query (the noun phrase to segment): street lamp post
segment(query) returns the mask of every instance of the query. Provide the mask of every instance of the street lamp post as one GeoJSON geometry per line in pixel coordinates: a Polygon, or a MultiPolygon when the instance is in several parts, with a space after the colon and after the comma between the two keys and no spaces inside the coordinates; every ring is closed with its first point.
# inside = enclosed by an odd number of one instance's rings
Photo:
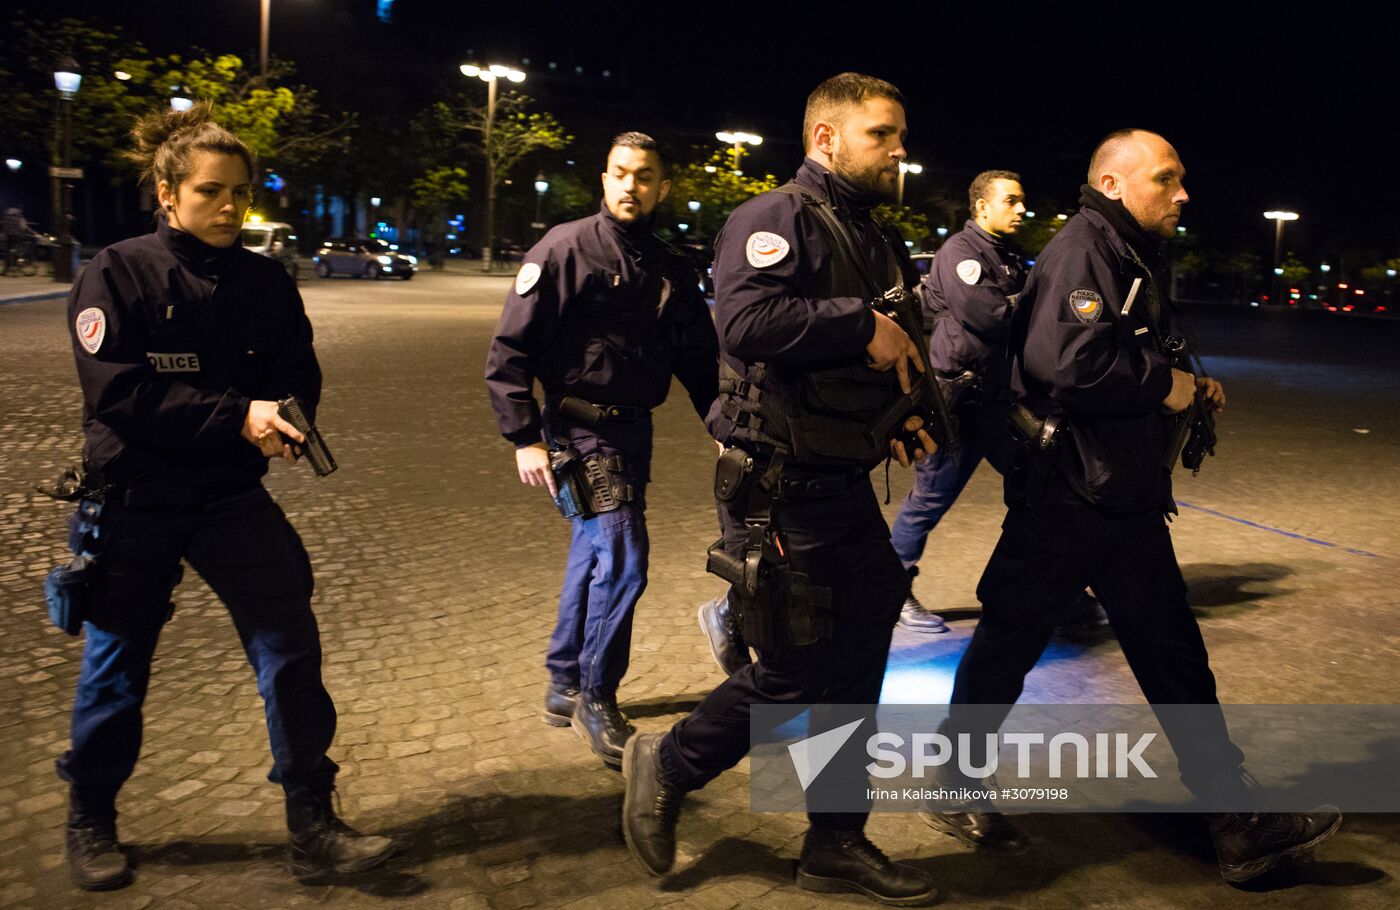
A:
{"type": "Polygon", "coordinates": [[[1284,223],[1288,221],[1294,221],[1299,218],[1299,214],[1295,212],[1280,210],[1264,212],[1264,217],[1274,221],[1276,225],[1274,253],[1274,295],[1275,303],[1278,299],[1281,283],[1280,278],[1282,274],[1281,263],[1281,247],[1284,223]]]}
{"type": "Polygon", "coordinates": [[[260,8],[260,72],[262,80],[266,83],[268,76],[270,13],[271,0],[261,0],[260,8]]]}
{"type": "Polygon", "coordinates": [[[692,199],[687,202],[687,207],[692,214],[692,220],[697,236],[700,231],[700,218],[699,214],[702,206],[700,201],[692,199]]]}
{"type": "Polygon", "coordinates": [[[490,65],[484,68],[473,64],[462,64],[459,69],[466,77],[477,77],[488,84],[488,101],[486,121],[483,132],[483,143],[486,161],[486,219],[484,243],[482,253],[483,271],[491,271],[494,246],[494,225],[496,180],[495,175],[494,149],[492,139],[497,97],[497,82],[503,77],[514,83],[523,82],[527,75],[522,71],[500,65],[490,65]]]}
{"type": "Polygon", "coordinates": [[[54,71],[54,82],[59,95],[57,134],[56,138],[58,165],[51,168],[53,210],[55,214],[55,233],[58,239],[53,262],[54,282],[71,283],[74,278],[71,225],[71,195],[73,170],[71,166],[72,136],[72,103],[81,83],[81,76],[76,63],[68,57],[54,71]]]}
{"type": "Polygon", "coordinates": [[[549,184],[542,172],[537,174],[534,182],[534,186],[537,196],[537,201],[534,220],[532,226],[541,236],[545,228],[542,213],[542,206],[545,195],[549,188],[549,184]]]}
{"type": "Polygon", "coordinates": [[[742,156],[745,152],[744,145],[758,146],[762,144],[763,138],[759,135],[736,131],[722,131],[714,134],[719,141],[732,146],[733,160],[733,170],[738,174],[741,170],[741,162],[742,156]]]}
{"type": "Polygon", "coordinates": [[[902,207],[903,201],[905,178],[906,173],[911,173],[916,175],[921,173],[923,169],[921,165],[904,161],[900,161],[898,170],[897,193],[896,207],[902,207]]]}

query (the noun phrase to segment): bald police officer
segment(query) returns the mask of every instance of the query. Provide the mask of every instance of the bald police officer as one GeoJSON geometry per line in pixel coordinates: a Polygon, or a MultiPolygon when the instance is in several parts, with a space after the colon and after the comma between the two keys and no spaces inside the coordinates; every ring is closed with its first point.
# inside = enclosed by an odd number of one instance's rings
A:
{"type": "MultiPolygon", "coordinates": [[[[1001,724],[1050,638],[1058,605],[1090,583],[1101,599],[1126,658],[1178,756],[1182,782],[1203,801],[1230,809],[1212,816],[1209,825],[1224,879],[1244,882],[1272,867],[1282,856],[1307,851],[1335,832],[1342,819],[1333,806],[1305,814],[1265,813],[1226,728],[1202,636],[1190,608],[1164,516],[1175,511],[1167,452],[1173,416],[1194,405],[1222,409],[1227,399],[1219,381],[1189,373],[1170,357],[1179,328],[1168,294],[1165,240],[1173,236],[1187,198],[1184,167],[1176,151],[1162,136],[1143,130],[1120,130],[1103,139],[1093,155],[1079,210],[1045,248],[1032,273],[1012,331],[1013,385],[1036,416],[1058,420],[1060,445],[1022,448],[1006,480],[1008,512],[1000,539],[978,586],[982,616],[957,672],[950,704],[949,733],[986,734],[1001,724]],[[1206,707],[1189,713],[1171,708],[1187,705],[1206,707]]],[[[933,816],[934,825],[970,843],[992,849],[1020,847],[1022,840],[1006,820],[976,805],[974,811],[933,816]]]]}

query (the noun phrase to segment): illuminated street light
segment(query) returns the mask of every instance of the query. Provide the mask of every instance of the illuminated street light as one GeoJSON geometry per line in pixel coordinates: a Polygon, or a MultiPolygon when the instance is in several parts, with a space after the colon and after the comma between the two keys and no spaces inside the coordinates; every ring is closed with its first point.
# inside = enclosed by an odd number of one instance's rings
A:
{"type": "Polygon", "coordinates": [[[1320,272],[1327,273],[1331,271],[1331,266],[1327,263],[1322,263],[1320,266],[1320,272]]]}
{"type": "Polygon", "coordinates": [[[1036,217],[1036,213],[1033,211],[1027,211],[1025,214],[1025,218],[1030,219],[1036,217]]]}
{"type": "Polygon", "coordinates": [[[718,140],[733,147],[733,169],[736,173],[740,172],[741,157],[745,152],[744,145],[758,146],[762,144],[763,140],[761,136],[740,131],[721,131],[714,134],[718,140]]]}
{"type": "Polygon", "coordinates": [[[494,227],[496,184],[492,139],[497,100],[497,85],[502,77],[515,85],[525,80],[526,74],[521,70],[497,64],[493,64],[483,67],[473,64],[463,64],[459,68],[463,76],[478,78],[488,84],[488,99],[486,120],[483,135],[483,144],[486,162],[486,220],[484,241],[482,253],[483,271],[490,272],[492,265],[494,242],[494,227]]]}
{"type": "Polygon", "coordinates": [[[132,77],[130,73],[120,70],[118,70],[113,73],[115,78],[120,81],[129,81],[132,77]]]}
{"type": "Polygon", "coordinates": [[[6,158],[6,165],[11,173],[17,173],[21,168],[23,163],[20,159],[12,158],[6,158]]]}
{"type": "Polygon", "coordinates": [[[65,58],[54,71],[54,83],[60,98],[56,128],[60,156],[57,168],[50,167],[53,216],[56,222],[54,232],[57,236],[57,247],[54,252],[53,273],[55,282],[70,283],[74,277],[74,254],[71,230],[72,181],[75,171],[71,168],[72,126],[73,100],[81,85],[82,77],[77,64],[72,58],[65,58]]]}
{"type": "Polygon", "coordinates": [[[1281,262],[1281,246],[1284,222],[1293,221],[1299,219],[1299,213],[1281,210],[1265,211],[1264,217],[1276,222],[1274,261],[1274,269],[1275,275],[1282,275],[1281,262]]]}
{"type": "Polygon", "coordinates": [[[537,195],[535,217],[531,228],[541,232],[545,229],[542,214],[542,208],[543,200],[549,188],[549,183],[542,172],[538,172],[533,185],[537,195]]]}
{"type": "Polygon", "coordinates": [[[898,170],[897,193],[896,206],[902,206],[903,202],[905,174],[910,173],[917,175],[922,173],[923,169],[922,165],[915,163],[909,163],[905,161],[900,161],[898,170]]]}

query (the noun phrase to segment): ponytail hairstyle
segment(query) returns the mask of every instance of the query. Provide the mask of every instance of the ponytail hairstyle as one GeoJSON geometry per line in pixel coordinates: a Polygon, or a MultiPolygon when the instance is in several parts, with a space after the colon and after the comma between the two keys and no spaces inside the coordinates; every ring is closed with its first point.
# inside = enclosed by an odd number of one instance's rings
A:
{"type": "MultiPolygon", "coordinates": [[[[140,167],[142,181],[150,183],[156,189],[163,180],[174,192],[191,173],[196,152],[205,151],[238,156],[246,164],[251,182],[256,172],[254,156],[248,146],[229,131],[211,120],[211,103],[207,100],[197,102],[186,111],[163,110],[152,112],[138,119],[131,133],[136,145],[134,149],[123,153],[123,157],[140,167]]],[[[157,213],[163,218],[166,212],[158,207],[157,213]]]]}

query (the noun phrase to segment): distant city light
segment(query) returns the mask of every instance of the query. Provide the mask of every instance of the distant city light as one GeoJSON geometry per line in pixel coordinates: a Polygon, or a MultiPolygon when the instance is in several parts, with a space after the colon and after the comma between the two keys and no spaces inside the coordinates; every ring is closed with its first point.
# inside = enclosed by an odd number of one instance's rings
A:
{"type": "Polygon", "coordinates": [[[1032,218],[1036,217],[1036,213],[1033,211],[1027,211],[1025,215],[1026,218],[1032,218]]]}
{"type": "Polygon", "coordinates": [[[901,173],[921,174],[923,169],[922,165],[915,163],[909,163],[902,160],[899,164],[899,168],[901,173]]]}
{"type": "Polygon", "coordinates": [[[1284,271],[1281,267],[1275,267],[1273,270],[1274,274],[1279,276],[1283,275],[1284,271]]]}
{"type": "MultiPolygon", "coordinates": [[[[22,166],[22,162],[20,159],[12,158],[6,158],[6,167],[12,172],[18,172],[22,166]]],[[[1391,274],[1393,275],[1393,270],[1391,274]]]]}
{"type": "Polygon", "coordinates": [[[1320,266],[1320,271],[1324,273],[1330,272],[1331,268],[1330,264],[1326,263],[1322,263],[1320,266]]]}
{"type": "Polygon", "coordinates": [[[1280,211],[1268,211],[1264,213],[1264,218],[1279,221],[1289,221],[1298,220],[1299,214],[1295,212],[1278,210],[1280,211]]]}
{"type": "Polygon", "coordinates": [[[127,81],[132,78],[131,74],[122,70],[118,70],[113,73],[115,78],[120,81],[127,81]]]}

